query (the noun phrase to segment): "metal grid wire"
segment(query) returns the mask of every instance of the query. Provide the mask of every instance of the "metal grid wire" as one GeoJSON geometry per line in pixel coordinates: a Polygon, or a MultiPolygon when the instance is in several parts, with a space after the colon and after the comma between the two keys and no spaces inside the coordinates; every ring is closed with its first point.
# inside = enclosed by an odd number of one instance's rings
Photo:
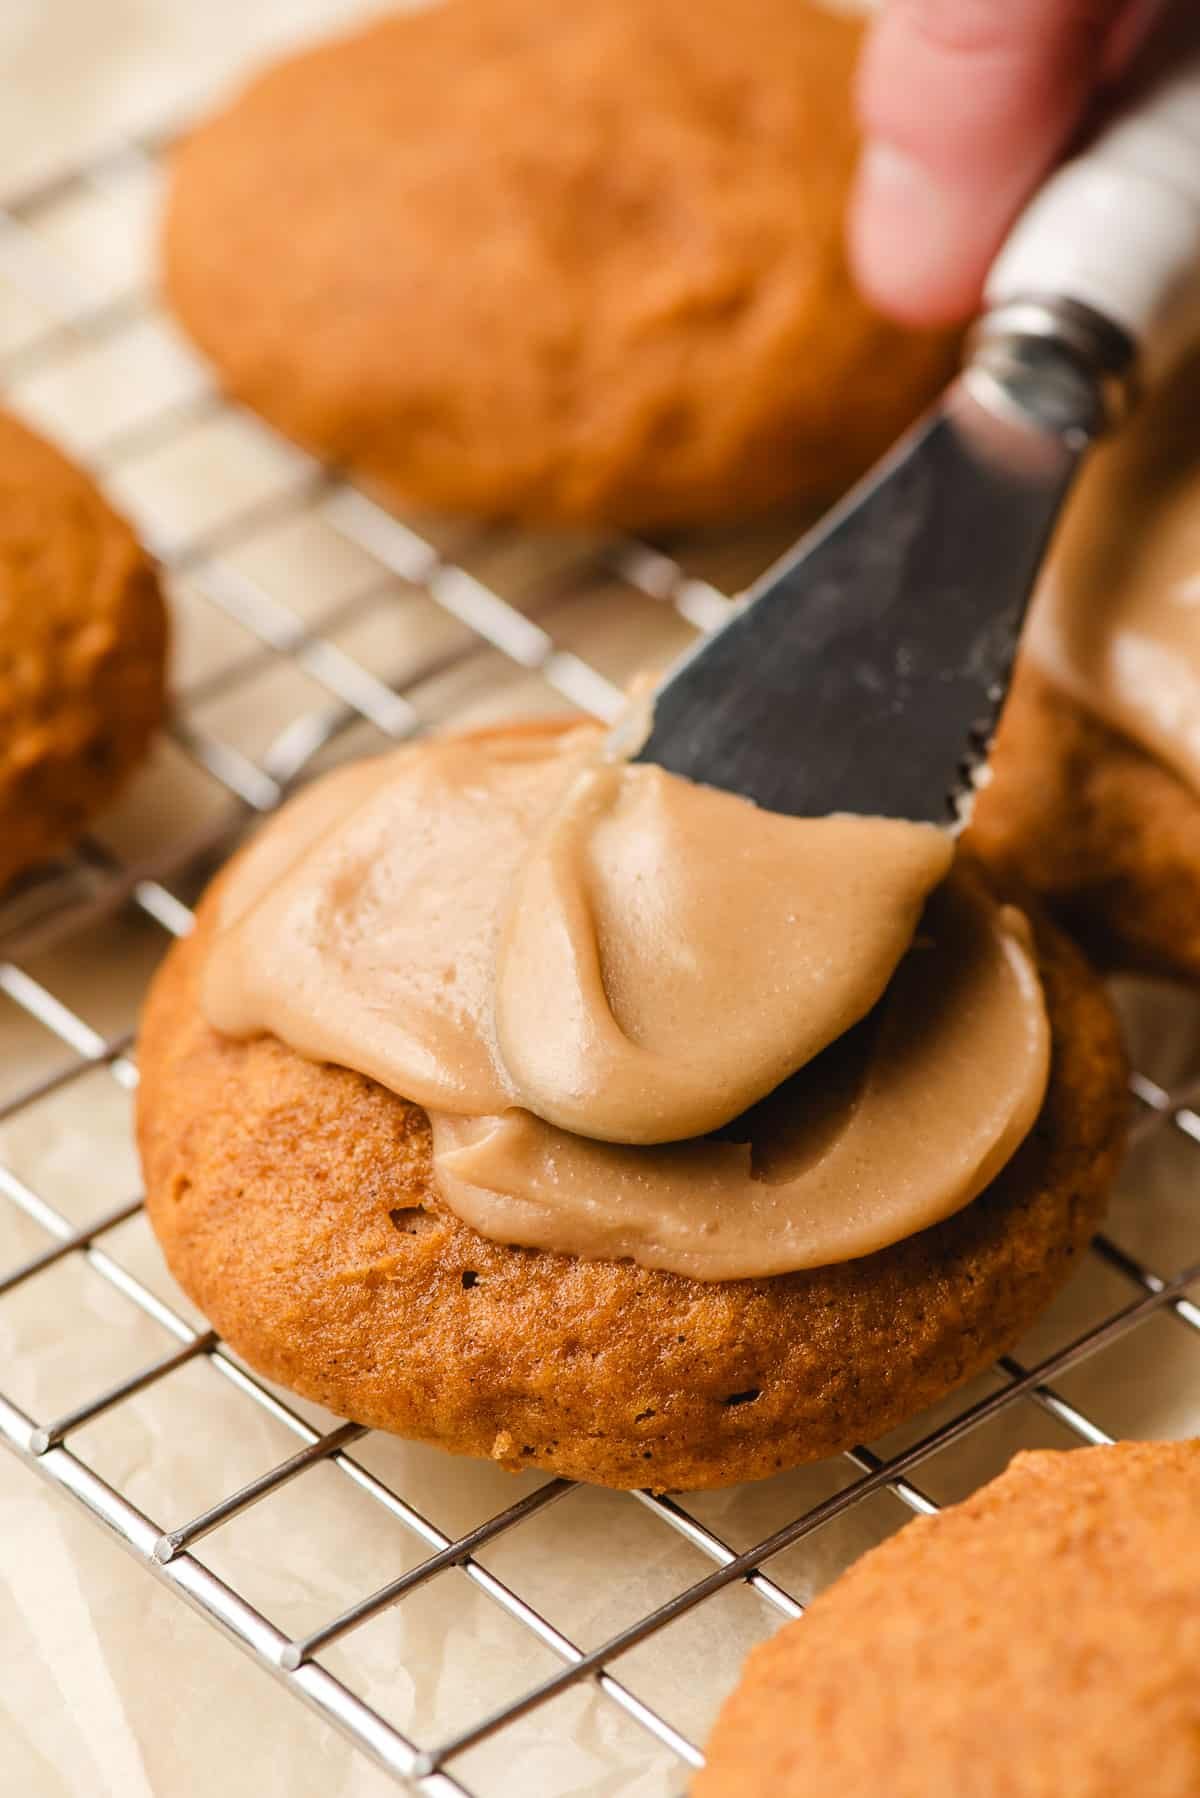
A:
{"type": "MultiPolygon", "coordinates": [[[[711,1562],[711,1571],[587,1651],[478,1559],[480,1551],[563,1497],[570,1483],[551,1480],[461,1535],[441,1529],[354,1453],[368,1432],[349,1423],[322,1433],[241,1366],[212,1331],[196,1328],[105,1251],[105,1237],[137,1212],[140,1200],[118,1205],[80,1227],[1,1163],[0,1202],[17,1207],[45,1233],[45,1247],[0,1276],[4,1296],[65,1257],[77,1257],[174,1340],[170,1351],[60,1416],[34,1418],[0,1395],[0,1440],[34,1472],[72,1497],[137,1559],[379,1764],[430,1797],[468,1792],[455,1767],[465,1752],[585,1680],[679,1761],[681,1784],[702,1761],[698,1746],[621,1681],[621,1656],[728,1587],[744,1584],[778,1621],[799,1616],[803,1607],[770,1573],[774,1558],[885,1487],[913,1513],[938,1508],[913,1480],[928,1457],[1025,1399],[1087,1444],[1110,1438],[1051,1382],[1157,1313],[1200,1332],[1200,1310],[1186,1291],[1200,1276],[1200,1262],[1162,1276],[1102,1236],[1093,1251],[1124,1284],[1125,1302],[1034,1367],[1003,1358],[996,1387],[887,1459],[862,1446],[849,1451],[850,1483],[745,1550],[738,1552],[677,1501],[643,1492],[626,1497],[711,1562]],[[322,1663],[322,1651],[452,1567],[557,1659],[559,1669],[532,1689],[431,1745],[411,1740],[322,1663]],[[192,1552],[205,1537],[321,1463],[336,1469],[419,1545],[418,1563],[305,1635],[292,1639],[192,1552]],[[137,1509],[70,1445],[77,1431],[188,1362],[202,1362],[296,1437],[296,1453],[186,1522],[168,1527],[137,1509]]],[[[166,570],[239,624],[256,642],[194,684],[168,726],[176,744],[237,802],[241,822],[273,810],[328,746],[364,722],[399,740],[423,727],[414,689],[492,652],[540,678],[570,704],[607,718],[619,699],[614,682],[556,639],[551,620],[597,582],[614,584],[702,629],[723,619],[731,601],[659,550],[628,542],[587,545],[533,585],[517,606],[463,567],[480,542],[464,530],[451,554],[327,471],[296,455],[290,482],[268,497],[234,498],[201,532],[146,531],[166,570]],[[317,506],[375,565],[379,576],[314,627],[229,558],[257,535],[317,506]],[[433,651],[399,683],[331,641],[331,627],[353,617],[399,579],[466,630],[456,647],[433,651]],[[321,704],[290,723],[258,761],[199,723],[201,705],[275,663],[301,670],[323,693],[321,704]]],[[[128,1090],[137,1080],[130,1036],[108,1039],[27,967],[48,949],[90,943],[114,917],[133,908],[171,937],[186,933],[192,917],[178,890],[196,864],[228,846],[231,827],[186,833],[150,863],[128,863],[91,839],[0,909],[0,992],[59,1041],[68,1057],[0,1104],[0,1123],[99,1068],[128,1090]]],[[[115,345],[155,315],[144,285],[98,294],[49,244],[38,223],[66,200],[110,195],[152,178],[166,134],[132,142],[0,205],[0,278],[29,300],[41,322],[0,360],[0,378],[10,388],[90,346],[115,345]]],[[[206,419],[236,416],[207,384],[160,404],[152,393],[142,415],[89,445],[94,465],[112,483],[127,463],[165,446],[206,419]]],[[[1178,1096],[1139,1076],[1140,1127],[1200,1139],[1200,1117],[1178,1096]]]]}

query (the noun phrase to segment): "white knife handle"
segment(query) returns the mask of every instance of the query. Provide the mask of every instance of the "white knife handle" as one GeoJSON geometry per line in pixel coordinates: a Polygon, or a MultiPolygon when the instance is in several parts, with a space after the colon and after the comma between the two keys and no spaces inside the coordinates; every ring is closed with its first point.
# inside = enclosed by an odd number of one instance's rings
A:
{"type": "Polygon", "coordinates": [[[989,309],[1031,297],[1073,300],[1121,328],[1136,346],[1142,371],[1152,377],[1200,333],[1200,49],[1193,40],[1175,55],[1172,65],[1080,153],[1049,179],[1017,222],[991,271],[985,294],[989,309]]]}

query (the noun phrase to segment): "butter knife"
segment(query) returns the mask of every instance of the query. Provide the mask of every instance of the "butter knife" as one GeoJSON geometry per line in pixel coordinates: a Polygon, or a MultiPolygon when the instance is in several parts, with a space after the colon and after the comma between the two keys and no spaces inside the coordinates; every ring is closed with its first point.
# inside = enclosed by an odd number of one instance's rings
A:
{"type": "Polygon", "coordinates": [[[1128,412],[1140,380],[1157,376],[1200,325],[1200,42],[1193,39],[1085,150],[1050,179],[1018,222],[994,266],[961,372],[929,415],[826,518],[752,588],[729,621],[682,656],[655,693],[650,731],[635,757],[796,816],[847,812],[943,823],[967,818],[1004,698],[1027,604],[1055,522],[1091,444],[1128,412]]]}

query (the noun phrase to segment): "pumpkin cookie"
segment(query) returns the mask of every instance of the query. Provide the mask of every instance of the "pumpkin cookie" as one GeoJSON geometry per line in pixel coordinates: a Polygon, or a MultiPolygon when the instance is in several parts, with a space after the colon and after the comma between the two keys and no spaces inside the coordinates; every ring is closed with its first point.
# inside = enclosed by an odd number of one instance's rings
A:
{"type": "Polygon", "coordinates": [[[1104,963],[1200,979],[1200,533],[1200,355],[1193,354],[1150,394],[1127,424],[1095,452],[1063,520],[1031,614],[1024,653],[993,755],[994,778],[979,798],[973,828],[973,845],[994,867],[1041,893],[1104,963]]]}
{"type": "Polygon", "coordinates": [[[398,15],[278,65],[187,140],[177,155],[165,229],[165,276],[169,299],[232,393],[302,444],[367,478],[399,502],[529,520],[646,527],[738,519],[785,502],[834,496],[884,449],[942,382],[954,357],[949,335],[909,333],[877,316],[853,289],[842,248],[843,212],[856,150],[849,92],[861,27],[802,0],[615,0],[566,8],[556,0],[451,0],[449,5],[398,15]]]}
{"type": "Polygon", "coordinates": [[[166,617],[155,573],[128,526],[112,511],[88,477],[18,421],[0,413],[0,757],[0,885],[67,845],[93,813],[111,799],[142,754],[163,710],[166,617]]]}
{"type": "Polygon", "coordinates": [[[1001,877],[1037,891],[1102,966],[1200,980],[1200,799],[1177,774],[1095,716],[1028,659],[1019,665],[992,755],[993,780],[979,797],[970,832],[971,848],[1001,877]]]}
{"type": "Polygon", "coordinates": [[[693,1798],[952,1798],[1185,1798],[1200,1792],[1200,1610],[1200,1443],[1192,1441],[1020,1454],[1005,1474],[953,1509],[915,1521],[863,1559],[814,1602],[806,1616],[751,1653],[741,1683],[721,1712],[693,1798]]]}
{"type": "Polygon", "coordinates": [[[454,1216],[434,1189],[426,1114],[363,1075],[302,1057],[269,1035],[240,1041],[215,1033],[200,1010],[199,979],[216,917],[217,888],[203,901],[194,935],[172,949],[153,986],[143,1021],[138,1125],[150,1216],[175,1276],[237,1350],[263,1372],[351,1418],[447,1448],[615,1486],[706,1487],[762,1476],[881,1433],[965,1380],[1013,1343],[1065,1279],[1096,1225],[1124,1134],[1124,1070],[1114,1021],[1102,992],[1077,951],[1049,926],[1039,930],[1038,952],[1054,1043],[1049,1090],[1033,1132],[985,1193],[939,1224],[863,1259],[768,1278],[704,1282],[622,1261],[588,1260],[488,1241],[454,1216]]]}

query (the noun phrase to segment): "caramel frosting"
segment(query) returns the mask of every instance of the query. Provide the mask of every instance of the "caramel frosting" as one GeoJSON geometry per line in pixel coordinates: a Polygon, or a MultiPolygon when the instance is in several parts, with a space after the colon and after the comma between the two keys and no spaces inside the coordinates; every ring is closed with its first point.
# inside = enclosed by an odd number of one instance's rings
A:
{"type": "Polygon", "coordinates": [[[355,1068],[429,1111],[437,1188],[460,1217],[494,1239],[588,1256],[622,1257],[703,1279],[749,1277],[856,1257],[917,1231],[970,1201],[1010,1157],[1037,1116],[1048,1074],[1048,1027],[1025,921],[960,873],[943,886],[954,852],[946,834],[930,826],[864,817],[787,818],[649,766],[608,760],[595,729],[431,741],[336,773],[285,808],[235,864],[224,883],[202,991],[209,1022],[233,1036],[271,1032],[303,1054],[355,1068]]]}
{"type": "Polygon", "coordinates": [[[521,1109],[486,1118],[434,1115],[433,1138],[440,1190],[457,1215],[493,1239],[593,1256],[621,1257],[705,1280],[771,1275],[862,1256],[925,1227],[966,1203],[987,1185],[1027,1135],[1040,1107],[1048,1071],[1048,1032],[1024,917],[992,903],[977,885],[956,881],[933,901],[918,945],[905,957],[875,1012],[748,1114],[729,1137],[638,1148],[597,1142],[553,1128],[521,1109]]]}
{"type": "Polygon", "coordinates": [[[1069,506],[1031,615],[1025,649],[1072,695],[1178,773],[1194,789],[1200,792],[1200,356],[1193,356],[1149,397],[1128,425],[1095,453],[1069,506]]]}

